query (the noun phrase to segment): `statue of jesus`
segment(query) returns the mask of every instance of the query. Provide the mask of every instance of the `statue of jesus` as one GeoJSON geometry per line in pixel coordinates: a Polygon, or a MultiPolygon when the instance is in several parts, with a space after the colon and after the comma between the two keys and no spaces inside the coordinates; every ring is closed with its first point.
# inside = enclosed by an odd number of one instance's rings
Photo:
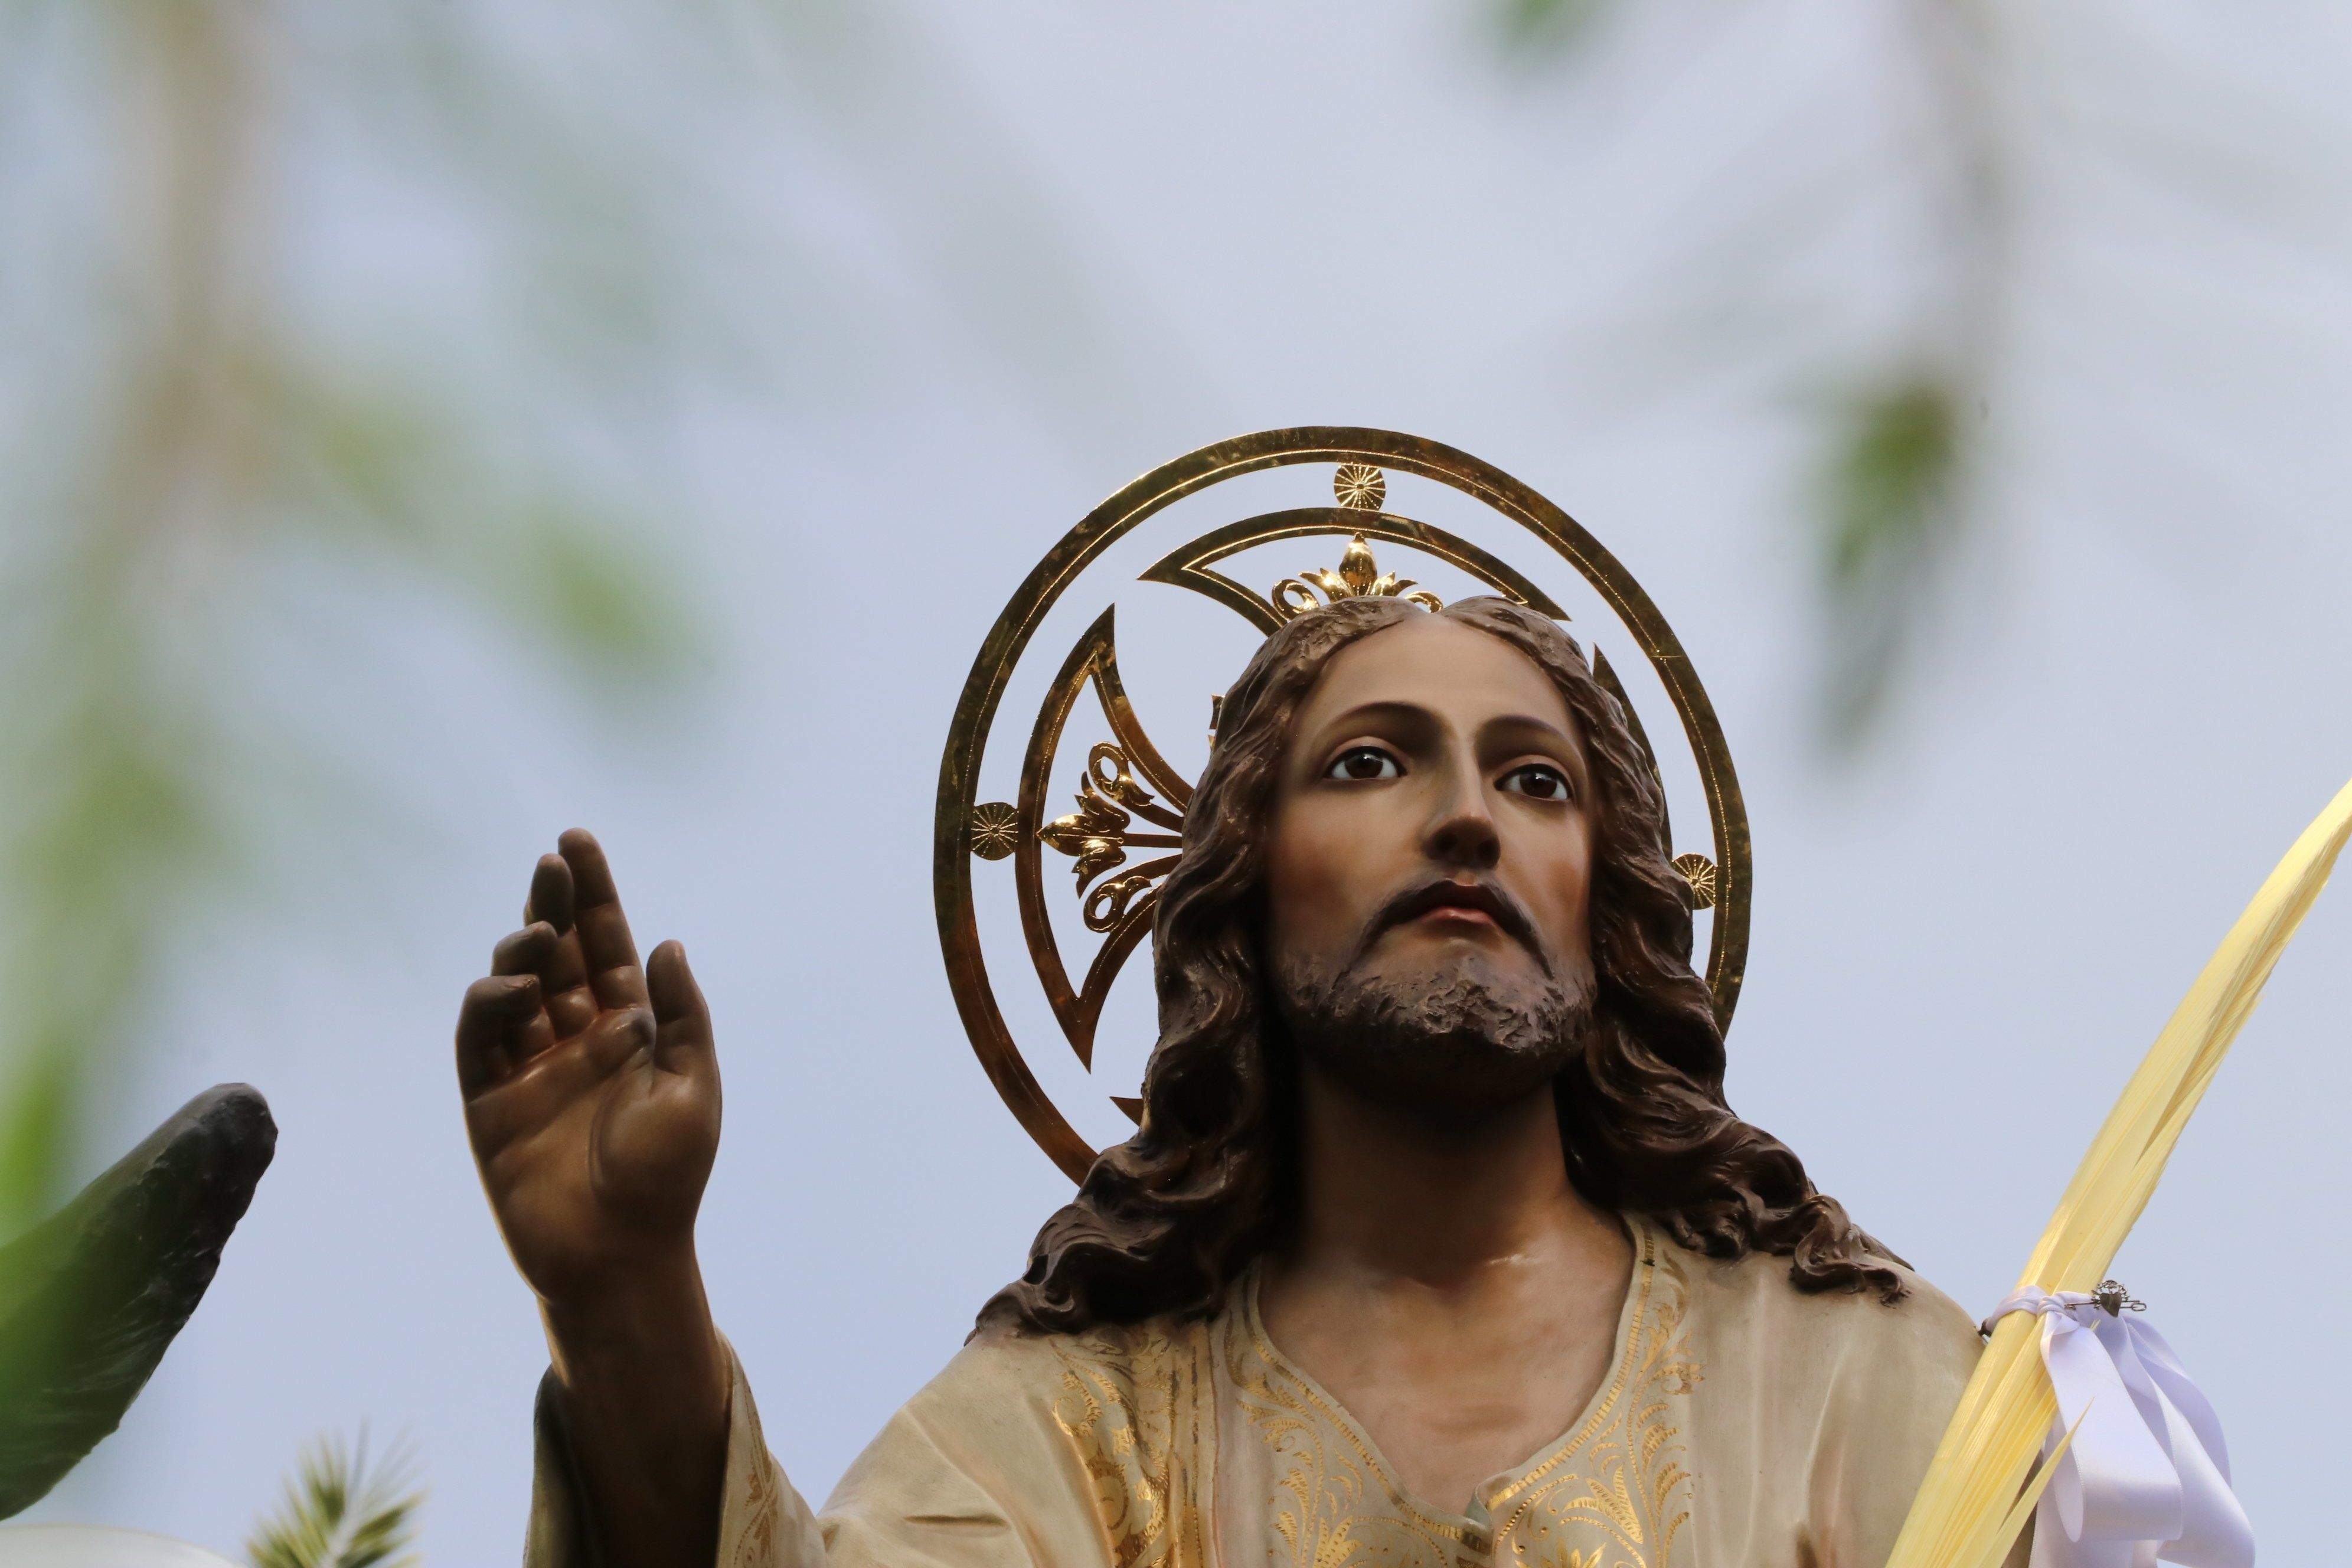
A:
{"type": "MultiPolygon", "coordinates": [[[[721,1125],[710,1016],[677,942],[640,962],[602,850],[579,830],[538,865],[525,919],[465,998],[456,1047],[468,1132],[498,1225],[540,1305],[551,1355],[537,1404],[535,1488],[524,1560],[532,1568],[1880,1568],[1980,1349],[1970,1318],[1853,1224],[1782,1142],[1736,1116],[1725,1100],[1723,1037],[1693,952],[1685,882],[1666,858],[1662,787],[1622,710],[1556,622],[1507,600],[1359,597],[1303,612],[1271,636],[1228,693],[1153,927],[1159,1025],[1135,1136],[1104,1152],[945,1368],[885,1426],[818,1511],[794,1492],[763,1443],[751,1387],[705,1301],[692,1228],[721,1125]]],[[[816,1414],[770,1390],[770,1420],[816,1414]]]]}

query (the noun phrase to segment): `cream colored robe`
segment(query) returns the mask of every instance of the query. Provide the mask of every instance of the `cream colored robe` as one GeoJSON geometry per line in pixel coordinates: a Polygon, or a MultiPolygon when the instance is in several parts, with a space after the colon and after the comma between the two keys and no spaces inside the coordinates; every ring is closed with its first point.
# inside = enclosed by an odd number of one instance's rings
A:
{"type": "MultiPolygon", "coordinates": [[[[740,1363],[735,1369],[718,1568],[1881,1568],[1980,1346],[1965,1311],[1922,1280],[1894,1308],[1865,1296],[1800,1294],[1779,1257],[1721,1263],[1680,1248],[1650,1222],[1628,1218],[1637,1252],[1610,1373],[1571,1428],[1524,1464],[1489,1479],[1462,1512],[1403,1495],[1371,1442],[1341,1406],[1268,1342],[1256,1312],[1255,1273],[1244,1276],[1213,1318],[1063,1335],[992,1335],[969,1344],[898,1412],[844,1477],[821,1513],[809,1510],[770,1456],[740,1363]]],[[[551,1384],[541,1384],[526,1568],[593,1568],[551,1384]]]]}

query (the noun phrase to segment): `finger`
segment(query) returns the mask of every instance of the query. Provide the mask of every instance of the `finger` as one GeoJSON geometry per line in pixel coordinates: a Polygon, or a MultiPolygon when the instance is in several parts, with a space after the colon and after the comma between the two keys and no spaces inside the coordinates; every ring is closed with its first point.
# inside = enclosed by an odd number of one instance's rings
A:
{"type": "MultiPolygon", "coordinates": [[[[557,973],[562,942],[550,923],[539,921],[502,939],[492,951],[491,975],[531,974],[541,981],[541,996],[545,999],[557,994],[551,978],[557,973]]],[[[510,1046],[516,1064],[527,1061],[551,1045],[558,1037],[552,1017],[544,1005],[526,1020],[510,1046]]]]}
{"type": "Polygon", "coordinates": [[[647,998],[646,982],[606,858],[595,838],[584,829],[573,828],[559,837],[560,851],[570,868],[575,894],[574,914],[590,984],[599,1003],[607,1008],[646,1005],[647,998]]]}
{"type": "Polygon", "coordinates": [[[651,1010],[642,1005],[604,1013],[585,1034],[582,1047],[585,1058],[599,1079],[615,1070],[633,1058],[654,1048],[657,1031],[651,1010]]]}
{"type": "Polygon", "coordinates": [[[576,928],[559,937],[546,969],[542,972],[548,1015],[556,1037],[571,1039],[593,1022],[600,1010],[598,1000],[591,988],[576,928]]]}
{"type": "Polygon", "coordinates": [[[558,939],[551,956],[541,970],[551,1038],[574,1037],[595,1019],[599,1004],[589,984],[587,966],[583,956],[575,922],[577,898],[572,870],[561,853],[543,855],[535,868],[530,894],[524,910],[526,925],[543,922],[551,928],[558,939]]]}
{"type": "Polygon", "coordinates": [[[559,939],[553,925],[540,920],[502,938],[494,947],[490,973],[496,975],[526,973],[543,974],[555,957],[559,939]]]}
{"type": "Polygon", "coordinates": [[[659,944],[651,955],[646,974],[656,1030],[656,1064],[668,1070],[691,1074],[716,1070],[715,1045],[707,1003],[691,972],[681,943],[671,940],[659,944]]]}
{"type": "Polygon", "coordinates": [[[541,983],[535,974],[491,975],[476,981],[464,995],[456,1033],[457,1061],[462,1093],[471,1096],[499,1081],[511,1070],[517,1059],[515,1047],[523,1025],[540,1011],[541,983]]]}
{"type": "Polygon", "coordinates": [[[548,922],[559,935],[570,931],[573,924],[575,899],[572,869],[561,854],[549,854],[541,857],[535,868],[530,891],[524,909],[525,925],[541,921],[548,922]]]}

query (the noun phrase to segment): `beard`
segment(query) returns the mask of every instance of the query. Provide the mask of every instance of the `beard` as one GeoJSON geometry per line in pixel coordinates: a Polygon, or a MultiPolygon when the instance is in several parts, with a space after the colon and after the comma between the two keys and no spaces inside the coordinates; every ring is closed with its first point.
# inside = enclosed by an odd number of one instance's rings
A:
{"type": "Polygon", "coordinates": [[[1283,961],[1275,965],[1276,1012],[1300,1056],[1371,1103],[1453,1120],[1474,1119],[1517,1102],[1550,1082],[1577,1057],[1594,1014],[1595,985],[1588,972],[1570,984],[1548,973],[1537,983],[1502,973],[1483,955],[1472,954],[1437,976],[1396,977],[1353,963],[1319,967],[1307,961],[1283,961]]]}

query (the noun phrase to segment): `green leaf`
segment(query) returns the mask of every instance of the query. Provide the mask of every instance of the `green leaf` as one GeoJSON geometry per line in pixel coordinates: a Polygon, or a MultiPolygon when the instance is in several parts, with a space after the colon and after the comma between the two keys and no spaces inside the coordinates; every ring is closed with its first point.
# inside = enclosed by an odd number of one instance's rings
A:
{"type": "Polygon", "coordinates": [[[419,1560],[413,1555],[395,1558],[415,1538],[415,1517],[423,1501],[422,1492],[410,1487],[406,1455],[390,1455],[372,1475],[368,1469],[364,1431],[353,1450],[336,1438],[319,1438],[303,1455],[278,1513],[258,1522],[246,1550],[253,1568],[413,1568],[419,1560]]]}

